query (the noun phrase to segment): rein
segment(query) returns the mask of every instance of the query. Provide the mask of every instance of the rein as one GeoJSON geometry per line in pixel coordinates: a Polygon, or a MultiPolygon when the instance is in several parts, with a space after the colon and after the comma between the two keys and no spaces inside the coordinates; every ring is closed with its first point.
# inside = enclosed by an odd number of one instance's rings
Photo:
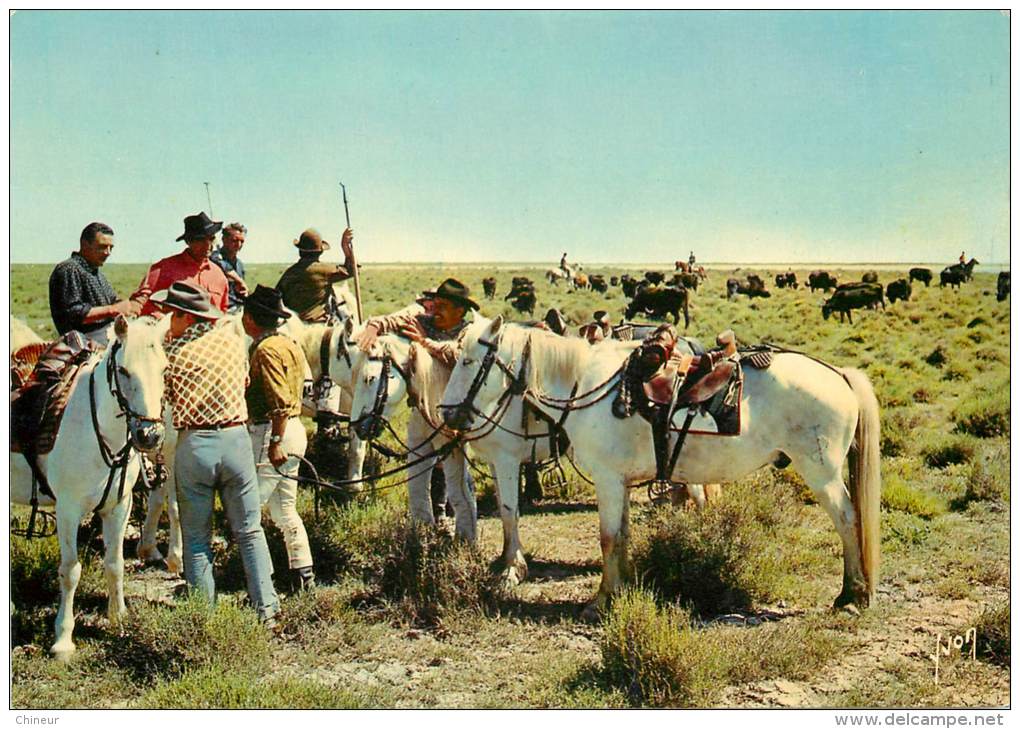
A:
{"type": "Polygon", "coordinates": [[[89,381],[90,411],[93,428],[99,450],[104,462],[109,469],[109,474],[101,498],[94,511],[101,511],[104,507],[111,490],[117,470],[121,469],[117,498],[118,503],[123,496],[126,480],[127,468],[134,446],[132,439],[129,418],[134,418],[143,422],[158,423],[160,419],[143,416],[132,409],[123,394],[120,381],[116,357],[121,345],[119,339],[111,346],[111,350],[106,362],[107,383],[110,391],[114,396],[120,411],[117,417],[125,416],[126,425],[125,446],[115,454],[100,430],[95,385],[95,367],[90,374],[89,381]]]}

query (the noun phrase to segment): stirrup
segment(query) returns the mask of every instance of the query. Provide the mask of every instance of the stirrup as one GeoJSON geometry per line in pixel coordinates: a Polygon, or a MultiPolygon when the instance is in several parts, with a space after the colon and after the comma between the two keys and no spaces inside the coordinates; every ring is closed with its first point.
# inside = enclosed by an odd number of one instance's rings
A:
{"type": "Polygon", "coordinates": [[[57,534],[57,524],[55,514],[38,508],[37,506],[33,506],[33,511],[29,518],[28,524],[24,527],[20,526],[21,522],[19,518],[15,518],[10,529],[11,534],[27,539],[38,538],[47,538],[57,534]]]}
{"type": "Polygon", "coordinates": [[[650,502],[657,507],[672,502],[672,497],[677,491],[686,489],[687,484],[682,482],[676,482],[666,479],[651,479],[647,484],[647,491],[650,502]]]}
{"type": "Polygon", "coordinates": [[[562,491],[567,485],[567,481],[564,469],[557,458],[549,465],[544,468],[539,468],[539,481],[542,491],[542,497],[546,493],[562,493],[562,491]]]}

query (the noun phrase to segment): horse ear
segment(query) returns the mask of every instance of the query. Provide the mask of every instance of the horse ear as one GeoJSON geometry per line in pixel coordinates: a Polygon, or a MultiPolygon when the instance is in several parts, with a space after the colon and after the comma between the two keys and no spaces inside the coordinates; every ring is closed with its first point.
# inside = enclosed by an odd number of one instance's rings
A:
{"type": "Polygon", "coordinates": [[[489,331],[490,336],[494,336],[495,334],[499,332],[503,325],[503,315],[498,315],[492,322],[490,326],[489,331]]]}
{"type": "Polygon", "coordinates": [[[354,324],[353,317],[349,317],[345,319],[344,326],[344,334],[345,338],[349,340],[353,333],[354,328],[354,324]]]}
{"type": "Polygon", "coordinates": [[[115,321],[114,328],[115,333],[119,340],[123,340],[126,338],[128,331],[128,323],[125,317],[121,313],[115,321]]]}

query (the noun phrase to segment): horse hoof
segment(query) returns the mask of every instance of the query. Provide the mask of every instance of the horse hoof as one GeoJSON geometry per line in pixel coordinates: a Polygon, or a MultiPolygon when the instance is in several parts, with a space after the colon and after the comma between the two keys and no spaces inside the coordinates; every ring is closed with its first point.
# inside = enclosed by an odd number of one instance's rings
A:
{"type": "Polygon", "coordinates": [[[75,649],[73,643],[68,642],[66,643],[59,643],[55,644],[51,647],[50,651],[54,659],[64,662],[68,661],[74,655],[75,649]]]}
{"type": "Polygon", "coordinates": [[[181,574],[183,571],[183,566],[182,559],[178,557],[167,557],[166,560],[167,570],[170,574],[177,575],[181,574]]]}
{"type": "Polygon", "coordinates": [[[505,570],[503,574],[503,579],[504,587],[511,590],[517,587],[522,581],[522,577],[518,569],[512,567],[505,570]]]}
{"type": "Polygon", "coordinates": [[[144,563],[149,564],[161,562],[165,560],[164,556],[156,546],[148,546],[144,547],[140,547],[138,551],[138,559],[144,563]]]}

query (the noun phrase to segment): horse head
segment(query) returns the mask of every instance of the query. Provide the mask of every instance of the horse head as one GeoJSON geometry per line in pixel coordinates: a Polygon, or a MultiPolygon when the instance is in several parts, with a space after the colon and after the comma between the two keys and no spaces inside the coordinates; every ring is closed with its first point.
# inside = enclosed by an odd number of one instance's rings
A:
{"type": "Polygon", "coordinates": [[[165,431],[162,413],[162,403],[164,392],[164,376],[168,362],[163,346],[163,340],[169,328],[170,317],[164,317],[156,322],[146,317],[129,322],[121,315],[114,324],[115,342],[107,349],[105,357],[109,386],[127,420],[130,439],[137,449],[144,452],[153,452],[161,447],[165,431]]]}
{"type": "Polygon", "coordinates": [[[352,424],[358,437],[364,440],[373,440],[381,435],[387,419],[391,417],[395,409],[407,394],[406,376],[410,349],[407,342],[392,336],[387,335],[379,338],[369,353],[357,351],[353,359],[353,400],[351,410],[352,424]]]}
{"type": "Polygon", "coordinates": [[[504,324],[502,315],[491,321],[476,315],[476,320],[465,331],[462,349],[447,385],[439,408],[444,424],[455,430],[464,430],[471,427],[477,414],[489,412],[511,385],[510,378],[504,367],[496,366],[499,361],[500,334],[504,324]]]}

